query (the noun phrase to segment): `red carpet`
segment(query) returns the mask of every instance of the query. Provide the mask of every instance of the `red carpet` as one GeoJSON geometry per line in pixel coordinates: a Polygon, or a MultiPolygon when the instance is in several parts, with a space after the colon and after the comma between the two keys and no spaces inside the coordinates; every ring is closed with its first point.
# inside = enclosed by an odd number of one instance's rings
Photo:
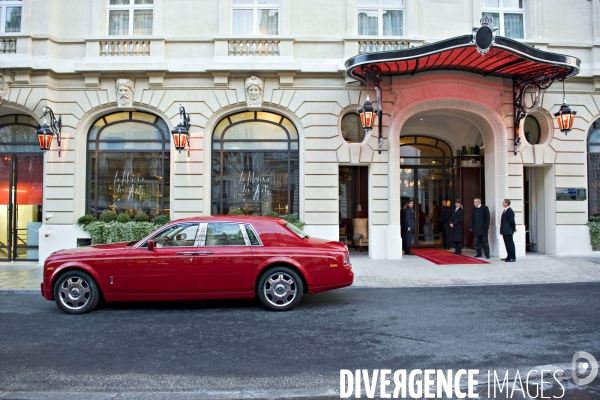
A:
{"type": "Polygon", "coordinates": [[[449,251],[433,248],[411,248],[412,253],[433,263],[439,265],[466,264],[488,264],[489,262],[482,260],[484,259],[470,257],[465,255],[456,255],[449,251]]]}

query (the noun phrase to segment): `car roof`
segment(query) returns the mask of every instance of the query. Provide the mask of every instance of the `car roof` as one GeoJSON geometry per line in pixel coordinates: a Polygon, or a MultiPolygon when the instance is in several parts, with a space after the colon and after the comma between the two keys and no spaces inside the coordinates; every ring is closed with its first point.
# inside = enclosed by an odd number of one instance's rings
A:
{"type": "Polygon", "coordinates": [[[241,223],[264,222],[268,222],[277,223],[281,225],[285,224],[286,222],[284,219],[276,217],[251,216],[239,215],[218,215],[216,216],[208,216],[188,217],[175,220],[171,221],[171,223],[176,222],[236,222],[241,223]]]}

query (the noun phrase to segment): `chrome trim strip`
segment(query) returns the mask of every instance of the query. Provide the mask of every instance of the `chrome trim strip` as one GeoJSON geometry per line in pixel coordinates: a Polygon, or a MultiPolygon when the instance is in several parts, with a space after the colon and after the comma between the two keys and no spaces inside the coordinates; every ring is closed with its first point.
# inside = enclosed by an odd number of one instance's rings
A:
{"type": "Polygon", "coordinates": [[[258,245],[252,245],[255,246],[264,246],[261,240],[259,235],[258,235],[256,231],[251,224],[247,223],[244,223],[246,229],[251,229],[254,234],[254,235],[257,239],[259,243],[258,245]]]}
{"type": "Polygon", "coordinates": [[[197,246],[205,246],[206,236],[207,227],[207,223],[203,221],[200,225],[198,232],[197,237],[195,244],[197,246]]]}
{"type": "Polygon", "coordinates": [[[247,234],[247,232],[245,228],[245,224],[241,223],[237,224],[239,225],[241,231],[244,238],[244,240],[246,244],[246,246],[250,246],[251,245],[250,240],[247,234]]]}

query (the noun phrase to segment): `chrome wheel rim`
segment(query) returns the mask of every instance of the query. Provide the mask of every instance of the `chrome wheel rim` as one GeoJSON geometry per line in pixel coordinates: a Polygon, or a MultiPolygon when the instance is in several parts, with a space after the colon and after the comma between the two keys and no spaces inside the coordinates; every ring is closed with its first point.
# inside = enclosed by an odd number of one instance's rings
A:
{"type": "Polygon", "coordinates": [[[79,276],[71,276],[61,282],[58,293],[61,304],[65,307],[71,310],[79,310],[85,307],[90,302],[91,296],[91,289],[89,283],[83,278],[79,276]]]}
{"type": "Polygon", "coordinates": [[[275,272],[266,279],[263,290],[265,297],[269,303],[277,307],[282,307],[290,304],[296,298],[297,290],[297,285],[294,279],[290,274],[282,272],[275,272]]]}

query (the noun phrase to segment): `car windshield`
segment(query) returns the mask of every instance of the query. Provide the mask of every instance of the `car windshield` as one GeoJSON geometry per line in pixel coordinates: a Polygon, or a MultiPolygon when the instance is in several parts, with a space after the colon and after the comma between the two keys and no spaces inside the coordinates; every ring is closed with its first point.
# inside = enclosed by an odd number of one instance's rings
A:
{"type": "Polygon", "coordinates": [[[298,236],[303,239],[308,237],[308,235],[304,233],[301,229],[289,222],[286,222],[285,225],[286,227],[298,236]]]}

